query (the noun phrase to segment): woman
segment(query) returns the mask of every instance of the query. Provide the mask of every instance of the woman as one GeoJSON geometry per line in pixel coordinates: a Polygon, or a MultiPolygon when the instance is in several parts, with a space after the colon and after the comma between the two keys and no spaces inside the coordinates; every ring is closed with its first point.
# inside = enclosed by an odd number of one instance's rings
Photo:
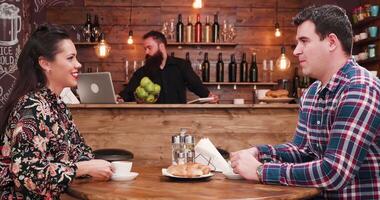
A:
{"type": "Polygon", "coordinates": [[[18,77],[11,95],[1,113],[0,120],[0,199],[59,199],[60,194],[65,191],[72,180],[77,176],[89,175],[97,179],[108,180],[112,174],[110,162],[102,160],[94,160],[91,150],[84,142],[73,122],[71,114],[59,96],[64,87],[75,87],[77,83],[78,71],[81,66],[76,57],[77,53],[74,45],[65,31],[59,27],[51,25],[42,25],[33,33],[23,49],[18,60],[18,77]]]}

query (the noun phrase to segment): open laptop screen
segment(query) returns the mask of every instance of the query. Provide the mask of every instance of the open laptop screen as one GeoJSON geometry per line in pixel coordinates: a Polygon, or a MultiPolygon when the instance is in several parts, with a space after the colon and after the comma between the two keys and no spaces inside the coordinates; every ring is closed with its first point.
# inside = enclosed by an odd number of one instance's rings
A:
{"type": "Polygon", "coordinates": [[[96,73],[80,73],[78,81],[78,92],[80,99],[81,103],[104,104],[112,104],[116,103],[114,89],[110,72],[98,72],[96,73]]]}

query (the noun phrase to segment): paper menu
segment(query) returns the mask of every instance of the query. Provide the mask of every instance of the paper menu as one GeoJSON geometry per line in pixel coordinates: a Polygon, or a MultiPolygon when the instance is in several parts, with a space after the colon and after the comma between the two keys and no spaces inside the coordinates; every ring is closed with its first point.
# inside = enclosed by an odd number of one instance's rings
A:
{"type": "Polygon", "coordinates": [[[200,163],[206,165],[208,165],[211,169],[212,170],[220,172],[227,173],[234,171],[231,167],[218,151],[216,148],[208,138],[202,138],[197,144],[195,147],[195,161],[196,163],[200,163]]]}

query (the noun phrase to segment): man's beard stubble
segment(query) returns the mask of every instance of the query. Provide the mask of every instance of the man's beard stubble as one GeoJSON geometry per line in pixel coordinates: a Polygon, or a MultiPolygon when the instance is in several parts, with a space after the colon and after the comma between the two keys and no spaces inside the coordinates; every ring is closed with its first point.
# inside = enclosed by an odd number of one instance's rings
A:
{"type": "Polygon", "coordinates": [[[159,69],[161,64],[162,64],[163,60],[163,54],[159,49],[156,53],[151,56],[147,54],[145,58],[146,58],[146,66],[149,68],[155,69],[159,69]]]}

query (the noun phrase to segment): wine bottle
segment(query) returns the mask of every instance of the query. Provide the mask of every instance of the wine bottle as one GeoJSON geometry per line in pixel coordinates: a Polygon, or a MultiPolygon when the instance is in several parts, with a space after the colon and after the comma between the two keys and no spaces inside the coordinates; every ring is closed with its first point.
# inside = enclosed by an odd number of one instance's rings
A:
{"type": "Polygon", "coordinates": [[[209,82],[210,80],[210,64],[208,58],[208,54],[207,51],[204,55],[204,60],[202,64],[202,81],[205,82],[209,82]]]}
{"type": "Polygon", "coordinates": [[[300,79],[300,78],[298,74],[298,69],[296,66],[293,80],[293,88],[292,95],[294,98],[298,98],[299,96],[300,79]]]}
{"type": "Polygon", "coordinates": [[[185,59],[189,64],[191,67],[190,53],[188,52],[186,52],[185,59]]]}
{"type": "Polygon", "coordinates": [[[252,82],[258,82],[258,71],[256,57],[256,53],[253,53],[252,56],[252,61],[249,71],[249,81],[252,82]]]}
{"type": "Polygon", "coordinates": [[[205,32],[204,35],[204,42],[209,43],[211,42],[212,32],[211,26],[209,20],[209,16],[206,16],[205,32]]]}
{"type": "Polygon", "coordinates": [[[235,56],[233,53],[231,56],[231,60],[229,64],[229,69],[228,74],[229,72],[229,82],[236,82],[237,76],[237,64],[235,60],[235,56]]]}
{"type": "Polygon", "coordinates": [[[180,43],[184,42],[184,24],[182,22],[182,16],[180,13],[178,16],[178,21],[176,25],[176,42],[180,43]]]}
{"type": "Polygon", "coordinates": [[[216,64],[216,82],[224,82],[224,63],[222,57],[222,53],[219,53],[218,56],[218,60],[216,64]]]}
{"type": "Polygon", "coordinates": [[[191,18],[191,16],[188,16],[188,24],[186,26],[186,36],[185,41],[186,43],[190,43],[194,41],[193,36],[194,35],[193,32],[193,26],[191,18]]]}
{"type": "Polygon", "coordinates": [[[248,75],[249,73],[248,68],[248,64],[246,60],[246,53],[243,53],[242,60],[240,64],[240,82],[248,82],[248,75]]]}
{"type": "Polygon", "coordinates": [[[101,31],[99,23],[98,15],[95,15],[91,33],[91,42],[100,42],[100,37],[101,31]]]}
{"type": "Polygon", "coordinates": [[[217,43],[215,42],[219,42],[220,28],[218,21],[218,14],[215,14],[214,17],[214,22],[212,26],[212,42],[217,43]]]}
{"type": "Polygon", "coordinates": [[[84,38],[86,42],[91,42],[91,35],[92,27],[91,18],[91,14],[89,13],[87,13],[87,18],[83,28],[84,34],[84,38]]]}
{"type": "Polygon", "coordinates": [[[201,43],[202,41],[202,25],[200,21],[200,14],[197,14],[197,21],[195,25],[195,42],[197,43],[201,43]]]}

